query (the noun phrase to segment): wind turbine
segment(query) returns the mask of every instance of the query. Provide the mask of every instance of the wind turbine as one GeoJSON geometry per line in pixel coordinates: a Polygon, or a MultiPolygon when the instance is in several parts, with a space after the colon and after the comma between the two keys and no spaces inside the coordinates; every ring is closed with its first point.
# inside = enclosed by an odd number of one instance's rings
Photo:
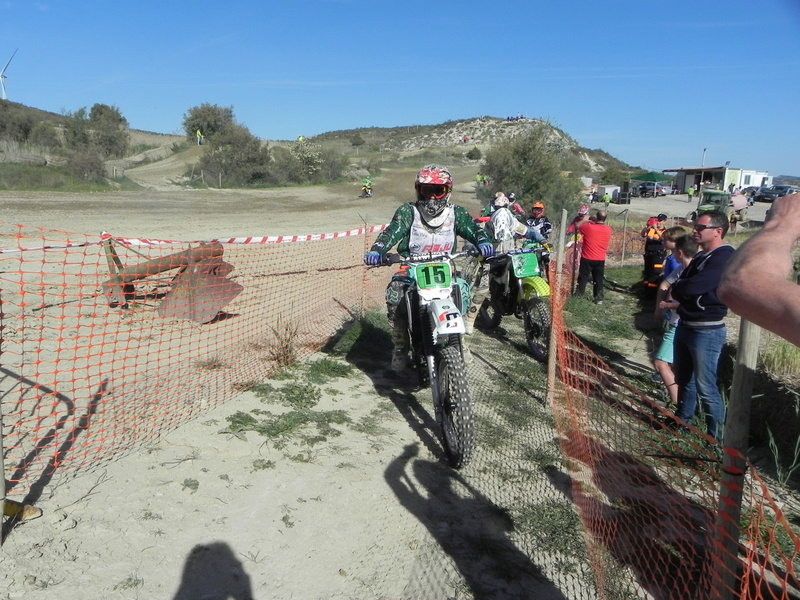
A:
{"type": "Polygon", "coordinates": [[[0,72],[0,88],[2,88],[2,100],[7,100],[7,95],[6,91],[5,82],[6,77],[5,73],[10,63],[13,59],[15,55],[18,50],[18,47],[14,52],[11,57],[3,68],[0,72]]]}

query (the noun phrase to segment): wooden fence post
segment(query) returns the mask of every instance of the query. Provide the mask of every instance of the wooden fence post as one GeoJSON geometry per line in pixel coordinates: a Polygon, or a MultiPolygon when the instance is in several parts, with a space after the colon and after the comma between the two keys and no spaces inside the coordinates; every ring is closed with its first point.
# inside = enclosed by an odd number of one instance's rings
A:
{"type": "Polygon", "coordinates": [[[551,329],[549,343],[547,373],[546,401],[548,405],[552,405],[555,392],[557,349],[556,338],[553,334],[552,328],[553,316],[553,307],[556,305],[562,306],[563,304],[560,298],[563,287],[563,270],[567,221],[568,214],[566,209],[562,209],[561,223],[556,250],[556,269],[551,292],[551,329]]]}
{"type": "Polygon", "coordinates": [[[761,328],[742,318],[740,328],[735,365],[724,429],[721,483],[715,527],[715,547],[718,551],[710,554],[719,558],[714,567],[712,586],[714,600],[732,600],[740,598],[741,573],[739,555],[740,518],[744,478],[747,469],[746,456],[748,445],[750,413],[754,375],[757,361],[761,328]]]}

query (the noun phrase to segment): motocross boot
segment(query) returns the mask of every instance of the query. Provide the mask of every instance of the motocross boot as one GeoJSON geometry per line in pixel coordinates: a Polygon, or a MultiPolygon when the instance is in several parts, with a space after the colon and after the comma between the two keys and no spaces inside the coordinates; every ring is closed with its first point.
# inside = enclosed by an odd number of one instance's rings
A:
{"type": "Polygon", "coordinates": [[[461,339],[461,347],[463,360],[465,365],[472,363],[473,357],[471,351],[469,347],[468,337],[464,335],[461,339]]]}
{"type": "Polygon", "coordinates": [[[392,336],[393,348],[391,366],[392,370],[396,372],[401,372],[406,368],[408,361],[409,340],[407,328],[404,319],[395,318],[392,328],[392,336]]]}
{"type": "Polygon", "coordinates": [[[465,335],[471,335],[474,331],[474,324],[477,318],[480,309],[489,292],[487,283],[483,285],[477,285],[473,288],[473,292],[464,318],[465,335]]]}

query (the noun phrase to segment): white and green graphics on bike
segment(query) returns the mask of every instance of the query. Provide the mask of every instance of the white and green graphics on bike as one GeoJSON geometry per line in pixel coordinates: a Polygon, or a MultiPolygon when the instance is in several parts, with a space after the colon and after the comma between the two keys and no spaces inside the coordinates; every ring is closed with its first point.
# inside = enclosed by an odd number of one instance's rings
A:
{"type": "Polygon", "coordinates": [[[409,276],[416,281],[418,294],[422,303],[430,305],[430,311],[433,321],[433,330],[437,336],[447,336],[453,334],[464,334],[465,330],[461,308],[454,302],[451,294],[455,279],[451,264],[446,262],[409,263],[409,276]]]}

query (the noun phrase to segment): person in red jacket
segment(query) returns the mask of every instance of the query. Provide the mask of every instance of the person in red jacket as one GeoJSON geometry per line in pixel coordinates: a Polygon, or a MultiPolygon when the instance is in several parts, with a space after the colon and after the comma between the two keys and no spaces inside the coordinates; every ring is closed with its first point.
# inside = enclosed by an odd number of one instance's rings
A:
{"type": "Polygon", "coordinates": [[[591,278],[593,285],[593,299],[596,304],[602,304],[603,298],[605,261],[612,233],[612,228],[605,224],[607,217],[607,212],[603,210],[598,210],[594,220],[587,221],[580,225],[579,232],[582,237],[582,246],[579,270],[579,275],[575,295],[580,297],[584,295],[586,285],[591,278]]]}

